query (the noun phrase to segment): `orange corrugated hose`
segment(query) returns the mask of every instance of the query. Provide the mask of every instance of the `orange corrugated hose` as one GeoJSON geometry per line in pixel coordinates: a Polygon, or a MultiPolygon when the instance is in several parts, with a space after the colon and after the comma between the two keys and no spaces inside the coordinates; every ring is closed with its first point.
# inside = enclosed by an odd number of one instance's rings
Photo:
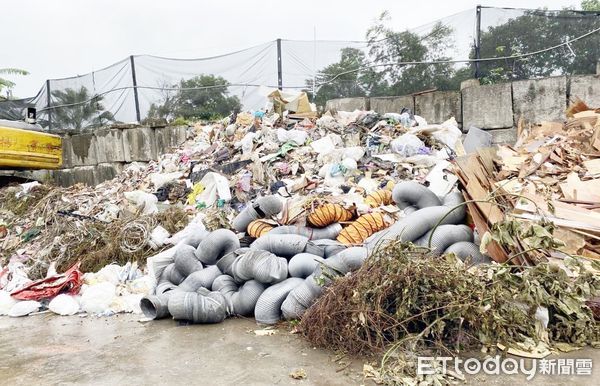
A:
{"type": "Polygon", "coordinates": [[[393,203],[392,194],[391,190],[385,189],[380,189],[368,195],[365,200],[366,204],[373,208],[378,207],[382,205],[389,205],[393,203]]]}
{"type": "Polygon", "coordinates": [[[252,221],[248,226],[247,231],[248,235],[252,237],[257,238],[264,235],[274,228],[272,224],[260,219],[252,221]]]}
{"type": "Polygon", "coordinates": [[[383,214],[379,213],[371,213],[359,217],[359,218],[341,231],[337,238],[338,241],[344,244],[359,244],[363,243],[365,239],[376,232],[386,228],[387,225],[384,220],[383,214]]]}
{"type": "Polygon", "coordinates": [[[338,204],[329,203],[320,206],[317,208],[307,216],[307,221],[309,225],[320,228],[325,227],[333,223],[338,222],[350,221],[353,217],[353,211],[349,210],[338,204]]]}

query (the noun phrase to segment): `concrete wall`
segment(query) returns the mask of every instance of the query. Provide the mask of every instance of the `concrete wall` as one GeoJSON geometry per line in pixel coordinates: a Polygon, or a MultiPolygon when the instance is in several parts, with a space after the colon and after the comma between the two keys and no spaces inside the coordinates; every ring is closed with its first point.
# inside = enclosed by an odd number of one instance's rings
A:
{"type": "Polygon", "coordinates": [[[516,139],[516,125],[521,117],[527,122],[538,124],[544,121],[562,121],[566,120],[565,111],[571,99],[580,98],[591,107],[600,107],[600,74],[594,75],[561,76],[532,80],[526,80],[490,85],[481,85],[474,79],[463,82],[460,91],[440,91],[404,96],[374,97],[368,102],[363,98],[349,98],[327,101],[327,107],[334,106],[336,110],[352,111],[361,106],[370,106],[370,109],[382,114],[388,112],[400,112],[403,107],[413,107],[414,113],[426,119],[428,123],[441,123],[453,116],[465,132],[472,126],[487,130],[492,134],[494,143],[513,143],[516,139]]]}
{"type": "Polygon", "coordinates": [[[415,109],[414,104],[414,99],[412,95],[407,96],[391,97],[374,97],[370,98],[370,109],[378,113],[383,114],[389,112],[400,112],[404,108],[409,108],[412,112],[415,109]]]}
{"type": "Polygon", "coordinates": [[[440,123],[445,121],[450,118],[454,117],[459,124],[462,123],[461,93],[457,91],[438,91],[422,94],[414,96],[415,102],[415,106],[414,113],[421,116],[429,122],[436,123],[440,123]]]}
{"type": "Polygon", "coordinates": [[[355,98],[343,98],[328,100],[326,103],[326,110],[341,110],[345,111],[364,110],[370,110],[370,98],[360,97],[355,98]]]}
{"type": "Polygon", "coordinates": [[[600,75],[584,75],[582,76],[574,76],[570,77],[570,89],[569,93],[571,98],[578,98],[582,100],[591,107],[600,107],[600,75]]]}
{"type": "Polygon", "coordinates": [[[51,171],[43,176],[46,180],[50,179],[61,186],[69,186],[79,182],[92,186],[111,179],[120,173],[129,162],[147,162],[158,159],[159,155],[166,153],[185,142],[188,128],[182,126],[157,128],[125,126],[123,127],[98,129],[91,133],[86,133],[70,135],[63,134],[63,169],[51,171]]]}

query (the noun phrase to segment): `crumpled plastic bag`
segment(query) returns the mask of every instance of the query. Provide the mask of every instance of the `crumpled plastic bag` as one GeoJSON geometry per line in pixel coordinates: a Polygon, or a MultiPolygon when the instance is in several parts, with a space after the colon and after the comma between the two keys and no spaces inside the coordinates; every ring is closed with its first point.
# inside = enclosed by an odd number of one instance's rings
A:
{"type": "Polygon", "coordinates": [[[147,193],[140,190],[129,192],[125,192],[124,195],[126,199],[134,204],[139,207],[143,207],[142,213],[147,215],[157,213],[158,209],[156,204],[158,203],[158,198],[153,194],[147,193]]]}
{"type": "Polygon", "coordinates": [[[49,310],[59,315],[63,315],[64,316],[69,315],[73,315],[79,312],[80,308],[78,297],[65,294],[60,294],[51,301],[48,306],[49,310]]]}
{"type": "Polygon", "coordinates": [[[18,301],[10,296],[10,293],[2,290],[0,290],[0,315],[8,315],[8,314],[11,309],[18,301]]]}
{"type": "Polygon", "coordinates": [[[187,239],[190,235],[200,233],[206,230],[206,227],[202,221],[203,216],[202,214],[198,214],[189,222],[187,226],[180,231],[165,240],[165,244],[170,244],[174,245],[179,243],[181,241],[187,239]]]}
{"type": "Polygon", "coordinates": [[[169,238],[170,234],[165,228],[159,225],[155,228],[152,231],[150,235],[149,245],[154,249],[157,249],[163,246],[168,238],[169,238]]]}
{"type": "Polygon", "coordinates": [[[8,264],[8,266],[0,270],[0,289],[3,289],[5,291],[12,292],[22,288],[32,282],[28,277],[26,269],[23,263],[14,261],[8,264]]]}
{"type": "Polygon", "coordinates": [[[15,303],[8,313],[8,316],[13,317],[18,317],[25,316],[38,311],[41,305],[38,301],[28,300],[30,301],[22,301],[15,303]]]}
{"type": "Polygon", "coordinates": [[[83,281],[82,278],[83,275],[79,268],[80,263],[77,263],[63,273],[50,276],[43,279],[32,282],[22,288],[12,292],[11,296],[19,300],[38,300],[52,298],[62,292],[74,294],[78,293],[83,281]]]}
{"type": "Polygon", "coordinates": [[[286,130],[280,127],[277,131],[277,138],[280,143],[292,142],[297,145],[301,146],[305,143],[308,136],[307,132],[305,131],[293,129],[289,130],[286,130]]]}
{"type": "Polygon", "coordinates": [[[94,285],[86,286],[82,289],[81,304],[81,310],[90,314],[102,314],[108,312],[116,294],[116,287],[114,284],[105,281],[94,285]]]}
{"type": "Polygon", "coordinates": [[[436,140],[443,143],[451,149],[455,151],[457,142],[460,141],[462,134],[454,117],[453,117],[438,125],[420,125],[411,129],[412,134],[420,132],[427,133],[436,140]]]}
{"type": "Polygon", "coordinates": [[[403,157],[410,157],[419,154],[423,154],[420,149],[425,148],[425,144],[416,136],[414,134],[406,133],[391,141],[390,146],[391,150],[403,157]]]}
{"type": "Polygon", "coordinates": [[[34,181],[26,183],[21,184],[19,185],[23,189],[20,191],[15,193],[16,198],[20,198],[20,197],[25,195],[31,191],[34,187],[41,185],[38,181],[34,181]]]}
{"type": "Polygon", "coordinates": [[[249,132],[245,134],[245,135],[240,141],[235,143],[234,146],[236,149],[241,147],[243,155],[247,155],[251,153],[253,149],[254,145],[253,141],[255,140],[253,139],[259,135],[255,132],[249,132]]]}
{"type": "Polygon", "coordinates": [[[204,186],[204,190],[196,196],[196,203],[204,202],[208,208],[216,202],[218,198],[226,201],[230,201],[232,197],[230,192],[228,179],[218,173],[212,172],[208,172],[201,180],[199,183],[204,186]]]}
{"type": "Polygon", "coordinates": [[[176,180],[180,179],[183,175],[183,173],[176,171],[178,172],[164,173],[153,173],[149,175],[150,180],[154,186],[155,189],[159,189],[169,183],[176,180]]]}

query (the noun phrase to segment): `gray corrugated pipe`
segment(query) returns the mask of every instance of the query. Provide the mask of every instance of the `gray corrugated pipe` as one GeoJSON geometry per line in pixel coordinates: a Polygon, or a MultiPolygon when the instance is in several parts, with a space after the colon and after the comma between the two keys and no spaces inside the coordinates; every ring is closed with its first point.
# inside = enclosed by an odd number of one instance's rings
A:
{"type": "Polygon", "coordinates": [[[428,207],[439,206],[443,204],[438,197],[433,192],[423,185],[413,181],[404,181],[399,183],[393,188],[392,197],[395,203],[402,209],[409,207],[414,207],[421,209],[428,207]]]}
{"type": "Polygon", "coordinates": [[[440,255],[451,245],[462,241],[471,242],[473,241],[473,231],[466,225],[457,225],[447,224],[438,226],[435,230],[431,230],[414,242],[416,245],[420,246],[429,247],[429,240],[431,236],[431,243],[432,253],[435,255],[440,255]]]}
{"type": "Polygon", "coordinates": [[[212,289],[223,294],[227,302],[228,314],[233,315],[249,316],[253,315],[256,304],[259,298],[265,289],[265,285],[255,280],[248,281],[238,288],[238,286],[234,278],[228,275],[222,275],[215,279],[212,289]]]}
{"type": "Polygon", "coordinates": [[[219,229],[210,233],[198,246],[195,253],[198,260],[205,264],[210,265],[215,264],[218,259],[225,255],[235,251],[240,248],[240,243],[236,234],[230,230],[224,229],[219,229]]]}
{"type": "Polygon", "coordinates": [[[207,291],[191,292],[173,291],[168,300],[168,310],[174,319],[190,321],[194,323],[218,323],[223,321],[226,316],[226,301],[223,295],[219,292],[211,292],[207,291]]]}
{"type": "Polygon", "coordinates": [[[178,287],[167,279],[161,277],[154,291],[155,295],[160,295],[164,293],[172,290],[178,287]]]}
{"type": "Polygon", "coordinates": [[[273,324],[279,321],[281,317],[281,305],[291,291],[298,286],[302,284],[305,280],[298,278],[289,278],[284,281],[268,287],[259,297],[255,307],[255,318],[258,323],[267,324],[273,324]]]}
{"type": "Polygon", "coordinates": [[[196,258],[195,253],[196,249],[194,247],[187,245],[181,245],[176,251],[174,261],[175,266],[178,272],[185,277],[189,276],[193,272],[203,269],[202,263],[196,258]]]}
{"type": "Polygon", "coordinates": [[[361,266],[368,255],[367,247],[351,247],[334,256],[327,259],[315,269],[314,273],[310,275],[304,280],[302,284],[292,290],[288,295],[282,304],[281,310],[285,319],[295,319],[300,318],[307,309],[314,304],[317,299],[323,292],[323,287],[316,282],[316,278],[324,280],[325,284],[330,282],[330,277],[348,273],[357,269],[361,266]],[[327,275],[323,275],[323,270],[327,270],[327,275]]]}
{"type": "Polygon", "coordinates": [[[148,295],[144,297],[140,300],[140,307],[143,313],[146,317],[154,320],[159,319],[165,318],[169,316],[168,304],[168,300],[171,295],[174,291],[167,291],[160,295],[148,295]]]}
{"type": "Polygon", "coordinates": [[[324,287],[319,284],[314,274],[311,274],[305,279],[303,283],[298,286],[291,291],[283,302],[281,306],[282,315],[285,320],[297,319],[301,317],[308,308],[314,304],[324,291],[324,287]]]}
{"type": "Polygon", "coordinates": [[[270,234],[295,234],[304,236],[309,238],[309,240],[334,239],[338,236],[342,229],[341,224],[337,223],[333,223],[324,228],[312,228],[304,226],[293,226],[295,225],[275,227],[267,233],[270,234]]]}
{"type": "Polygon", "coordinates": [[[210,266],[200,270],[192,273],[178,286],[177,291],[189,292],[193,292],[198,290],[198,288],[211,288],[213,283],[216,278],[222,274],[222,273],[217,266],[210,266]]]}
{"type": "Polygon", "coordinates": [[[319,240],[313,240],[312,243],[317,246],[324,248],[324,257],[330,257],[334,255],[339,253],[349,247],[348,246],[339,242],[335,240],[325,239],[319,240]]]}
{"type": "Polygon", "coordinates": [[[319,265],[319,263],[325,261],[322,257],[307,253],[300,253],[291,258],[288,264],[289,276],[294,277],[305,278],[312,274],[319,265]]]}
{"type": "Polygon", "coordinates": [[[466,261],[473,265],[487,264],[491,263],[490,257],[481,253],[479,247],[475,244],[471,242],[466,242],[462,241],[453,244],[447,248],[444,252],[447,253],[452,253],[454,254],[463,261],[466,261]]]}
{"type": "Polygon", "coordinates": [[[202,241],[211,233],[208,231],[204,230],[202,231],[193,233],[185,238],[183,241],[186,245],[193,246],[191,247],[197,248],[201,241],[202,241]]]}
{"type": "Polygon", "coordinates": [[[232,276],[239,282],[244,282],[253,279],[265,284],[277,283],[286,279],[288,274],[288,263],[286,259],[277,256],[267,251],[257,250],[250,250],[236,258],[233,262],[231,268],[232,276]]]}
{"type": "Polygon", "coordinates": [[[325,260],[324,264],[320,264],[315,270],[313,274],[317,277],[323,276],[327,284],[329,281],[328,277],[332,277],[341,274],[342,275],[360,268],[364,261],[368,256],[368,251],[366,247],[351,247],[325,260]]]}
{"type": "Polygon", "coordinates": [[[170,263],[164,270],[161,276],[161,281],[163,278],[167,280],[176,285],[179,285],[185,278],[176,268],[174,263],[170,263]]]}
{"type": "Polygon", "coordinates": [[[278,196],[267,196],[259,198],[253,203],[249,205],[235,217],[232,224],[234,229],[239,232],[245,232],[249,224],[253,221],[260,218],[269,218],[281,212],[283,205],[278,196]]]}
{"type": "Polygon", "coordinates": [[[269,233],[260,237],[253,242],[250,247],[253,250],[261,250],[270,252],[281,257],[290,258],[299,253],[305,252],[314,254],[320,256],[324,256],[324,247],[320,247],[309,241],[308,237],[292,234],[271,234],[269,233]]]}
{"type": "Polygon", "coordinates": [[[463,222],[466,212],[464,205],[460,206],[456,206],[463,202],[461,193],[456,194],[452,193],[444,200],[445,205],[424,208],[416,211],[408,215],[388,228],[372,235],[366,240],[366,244],[370,251],[377,248],[380,243],[398,239],[401,241],[414,241],[429,231],[441,221],[440,225],[447,224],[459,224],[463,222]]]}

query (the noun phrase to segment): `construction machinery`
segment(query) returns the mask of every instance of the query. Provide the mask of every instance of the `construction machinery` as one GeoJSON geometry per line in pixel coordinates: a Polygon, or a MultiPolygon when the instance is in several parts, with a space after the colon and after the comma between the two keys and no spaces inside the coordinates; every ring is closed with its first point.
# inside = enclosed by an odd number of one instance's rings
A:
{"type": "Polygon", "coordinates": [[[62,165],[62,140],[60,136],[43,132],[40,125],[20,121],[0,120],[0,169],[59,169],[62,165]]]}

